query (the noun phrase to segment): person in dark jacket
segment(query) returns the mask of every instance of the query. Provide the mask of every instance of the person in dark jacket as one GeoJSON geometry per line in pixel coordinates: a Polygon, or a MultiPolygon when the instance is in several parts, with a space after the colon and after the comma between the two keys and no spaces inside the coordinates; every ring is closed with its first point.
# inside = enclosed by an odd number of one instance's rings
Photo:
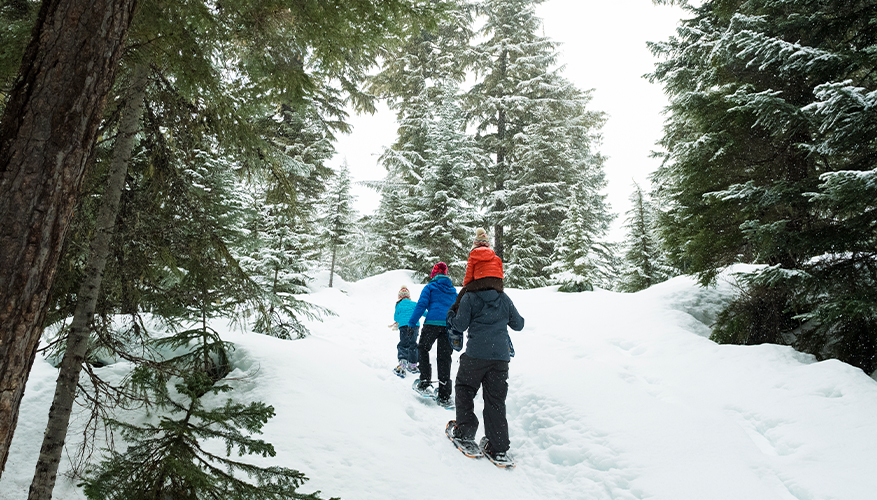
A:
{"type": "Polygon", "coordinates": [[[431,281],[423,288],[418,301],[411,315],[408,325],[413,328],[423,313],[427,311],[426,316],[418,345],[418,355],[420,375],[420,389],[425,390],[429,387],[432,375],[429,352],[435,342],[437,345],[437,367],[439,386],[436,395],[436,403],[441,406],[450,406],[452,389],[450,377],[451,363],[451,348],[447,333],[446,315],[450,307],[454,302],[457,294],[451,280],[447,275],[448,269],[444,262],[439,262],[434,267],[431,274],[431,281]]]}
{"type": "Polygon", "coordinates": [[[454,432],[456,439],[473,442],[479,423],[474,411],[474,398],[480,386],[483,390],[484,409],[483,413],[486,443],[482,443],[482,449],[496,459],[505,460],[505,455],[509,448],[508,426],[506,416],[506,399],[508,390],[509,350],[510,341],[508,327],[516,331],[523,330],[525,320],[518,312],[508,295],[493,289],[466,293],[462,298],[457,311],[449,310],[447,314],[447,323],[453,330],[468,331],[465,353],[461,355],[455,383],[456,426],[454,432]]]}

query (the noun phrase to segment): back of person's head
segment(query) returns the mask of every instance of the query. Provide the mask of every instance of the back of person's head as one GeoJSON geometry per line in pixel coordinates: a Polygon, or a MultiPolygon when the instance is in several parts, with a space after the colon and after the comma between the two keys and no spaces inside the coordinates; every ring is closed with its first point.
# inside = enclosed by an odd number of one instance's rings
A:
{"type": "Polygon", "coordinates": [[[473,248],[484,247],[490,247],[489,240],[485,230],[482,228],[477,228],[475,237],[473,243],[473,248]]]}
{"type": "Polygon", "coordinates": [[[410,299],[410,293],[409,289],[405,286],[403,285],[400,289],[398,293],[398,297],[397,300],[408,299],[410,299]]]}
{"type": "Polygon", "coordinates": [[[431,273],[430,278],[431,279],[440,274],[443,275],[448,275],[448,270],[447,265],[443,262],[438,262],[433,268],[431,273]]]}

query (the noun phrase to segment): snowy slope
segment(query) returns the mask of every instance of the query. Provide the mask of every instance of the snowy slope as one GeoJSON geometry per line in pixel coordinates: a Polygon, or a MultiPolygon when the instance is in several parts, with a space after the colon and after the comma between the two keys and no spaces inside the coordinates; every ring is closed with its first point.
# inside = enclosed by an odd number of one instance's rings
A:
{"type": "MultiPolygon", "coordinates": [[[[302,341],[284,341],[253,334],[229,331],[226,337],[239,346],[233,357],[237,370],[231,374],[242,400],[258,399],[273,405],[278,415],[265,426],[263,438],[275,445],[278,457],[266,461],[301,470],[311,478],[304,489],[347,500],[409,498],[745,500],[863,500],[877,498],[877,424],[877,383],[858,370],[836,361],[818,362],[783,346],[719,346],[708,340],[706,325],[733,290],[726,282],[713,289],[701,289],[689,278],[678,278],[633,295],[599,291],[564,295],[553,288],[508,292],[527,322],[524,331],[512,334],[517,354],[511,364],[508,409],[512,450],[519,466],[510,472],[460,455],[446,439],[442,428],[455,414],[428,403],[411,392],[411,375],[403,380],[392,374],[398,333],[388,328],[398,287],[407,283],[415,299],[420,290],[407,271],[395,271],[354,283],[340,283],[336,289],[318,289],[307,299],[335,311],[338,315],[309,325],[314,335],[302,341]]],[[[0,483],[0,499],[25,499],[54,385],[55,371],[38,359],[29,383],[12,455],[0,483]]],[[[62,480],[55,498],[82,498],[69,481],[62,480]]]]}

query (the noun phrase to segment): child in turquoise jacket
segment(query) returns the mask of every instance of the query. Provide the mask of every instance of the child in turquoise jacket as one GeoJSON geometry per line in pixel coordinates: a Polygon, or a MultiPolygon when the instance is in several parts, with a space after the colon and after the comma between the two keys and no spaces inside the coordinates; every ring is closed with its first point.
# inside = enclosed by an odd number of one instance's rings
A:
{"type": "Polygon", "coordinates": [[[417,304],[410,297],[410,292],[406,286],[402,286],[398,293],[394,316],[394,326],[399,328],[400,339],[397,345],[397,358],[399,363],[394,372],[403,378],[406,370],[412,373],[419,373],[417,366],[418,358],[418,348],[417,344],[419,329],[419,318],[413,327],[408,323],[417,304]]]}

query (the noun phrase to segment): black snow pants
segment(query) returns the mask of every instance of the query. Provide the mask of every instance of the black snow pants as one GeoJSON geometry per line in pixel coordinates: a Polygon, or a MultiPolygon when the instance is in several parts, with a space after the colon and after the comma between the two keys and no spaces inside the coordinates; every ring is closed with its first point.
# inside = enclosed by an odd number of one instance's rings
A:
{"type": "Polygon", "coordinates": [[[437,372],[439,383],[437,396],[443,399],[450,398],[452,390],[450,375],[451,367],[451,355],[452,351],[448,337],[446,326],[432,325],[424,325],[418,342],[420,379],[430,382],[432,375],[432,368],[429,353],[434,343],[437,344],[437,372]]]}
{"type": "Polygon", "coordinates": [[[463,354],[460,358],[460,365],[457,372],[455,386],[456,425],[463,439],[474,439],[479,423],[474,411],[474,399],[479,387],[483,388],[484,409],[483,414],[486,436],[491,444],[491,448],[497,452],[506,452],[510,447],[506,413],[506,399],[508,391],[508,375],[509,361],[476,359],[463,354]]]}

